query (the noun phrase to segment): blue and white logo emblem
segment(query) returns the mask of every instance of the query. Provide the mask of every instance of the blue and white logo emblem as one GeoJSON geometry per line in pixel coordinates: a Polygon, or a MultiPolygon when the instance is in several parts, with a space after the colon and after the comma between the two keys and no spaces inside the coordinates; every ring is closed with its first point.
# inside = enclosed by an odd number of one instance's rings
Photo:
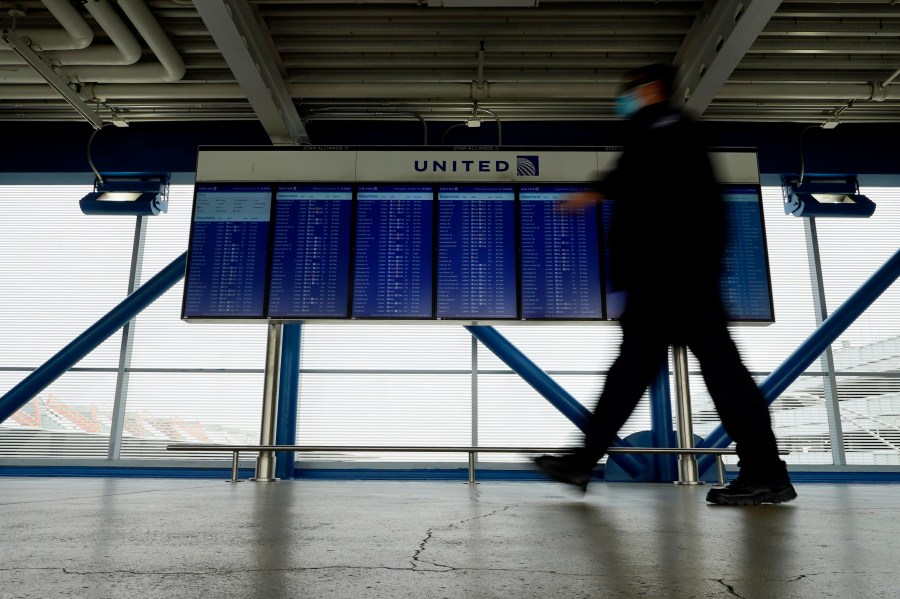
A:
{"type": "Polygon", "coordinates": [[[539,176],[539,157],[535,155],[528,156],[524,155],[519,155],[517,158],[517,176],[539,176]]]}

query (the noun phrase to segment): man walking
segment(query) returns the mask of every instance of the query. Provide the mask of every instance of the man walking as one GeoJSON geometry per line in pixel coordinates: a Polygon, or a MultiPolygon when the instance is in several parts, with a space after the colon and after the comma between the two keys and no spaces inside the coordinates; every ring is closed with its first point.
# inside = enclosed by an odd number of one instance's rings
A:
{"type": "Polygon", "coordinates": [[[563,456],[542,455],[533,461],[548,477],[586,489],[594,467],[603,456],[649,386],[672,344],[687,346],[697,359],[705,382],[727,434],[735,441],[741,473],[731,484],[709,490],[706,501],[717,504],[750,505],[790,501],[796,497],[784,462],[780,459],[766,401],[744,364],[729,332],[719,285],[727,233],[723,199],[706,147],[692,119],[671,104],[674,70],[670,65],[653,64],[627,72],[624,90],[616,102],[618,115],[629,118],[628,138],[615,169],[602,182],[600,194],[570,199],[572,205],[602,198],[615,201],[610,235],[612,284],[615,290],[626,292],[626,304],[620,320],[622,339],[619,354],[610,369],[581,448],[563,456]]]}

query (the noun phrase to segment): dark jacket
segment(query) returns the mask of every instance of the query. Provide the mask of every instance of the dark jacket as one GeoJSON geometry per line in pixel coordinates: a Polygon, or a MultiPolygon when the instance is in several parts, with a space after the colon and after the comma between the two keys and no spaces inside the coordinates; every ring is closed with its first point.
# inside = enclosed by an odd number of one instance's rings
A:
{"type": "Polygon", "coordinates": [[[708,149],[693,119],[663,103],[644,107],[630,119],[626,144],[615,169],[603,182],[605,197],[614,202],[610,238],[612,281],[615,289],[636,293],[683,295],[687,292],[717,292],[726,238],[726,227],[723,198],[708,153],[708,149]]]}

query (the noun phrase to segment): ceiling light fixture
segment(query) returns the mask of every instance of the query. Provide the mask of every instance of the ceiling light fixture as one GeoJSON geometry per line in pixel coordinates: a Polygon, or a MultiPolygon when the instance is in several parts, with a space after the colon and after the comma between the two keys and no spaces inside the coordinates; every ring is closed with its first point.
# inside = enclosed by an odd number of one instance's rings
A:
{"type": "Polygon", "coordinates": [[[782,183],[785,214],[792,214],[799,217],[868,217],[873,214],[876,206],[874,202],[864,195],[860,194],[857,177],[852,175],[832,176],[807,177],[801,181],[798,177],[785,177],[782,183]]]}
{"type": "Polygon", "coordinates": [[[167,212],[169,178],[164,175],[138,175],[108,176],[95,180],[94,191],[84,196],[80,201],[82,213],[90,215],[119,215],[152,216],[167,212]]]}

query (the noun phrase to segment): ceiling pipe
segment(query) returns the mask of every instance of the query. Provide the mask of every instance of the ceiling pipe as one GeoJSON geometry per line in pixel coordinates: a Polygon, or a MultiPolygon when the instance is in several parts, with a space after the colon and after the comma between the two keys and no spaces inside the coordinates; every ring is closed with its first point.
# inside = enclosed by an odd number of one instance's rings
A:
{"type": "Polygon", "coordinates": [[[374,99],[421,98],[455,99],[464,100],[506,99],[587,98],[607,99],[615,97],[620,87],[618,83],[506,82],[486,82],[479,86],[471,82],[421,83],[388,82],[356,83],[287,83],[293,98],[374,99]]]}
{"type": "Polygon", "coordinates": [[[877,90],[879,84],[840,84],[836,83],[820,84],[787,83],[781,84],[748,83],[729,83],[720,88],[716,100],[739,100],[743,99],[764,100],[840,100],[845,101],[850,100],[879,101],[900,99],[900,90],[885,89],[881,92],[877,90]]]}
{"type": "MultiPolygon", "coordinates": [[[[63,29],[35,28],[26,27],[24,28],[14,27],[15,31],[6,30],[20,38],[27,38],[31,43],[32,48],[37,51],[50,50],[73,50],[86,48],[92,43],[94,34],[90,26],[69,0],[42,0],[47,9],[60,24],[63,29]]],[[[2,45],[0,49],[8,50],[8,46],[2,45]]]]}
{"type": "Polygon", "coordinates": [[[45,52],[44,56],[59,65],[131,65],[139,61],[142,55],[141,44],[115,9],[108,0],[86,0],[83,5],[107,35],[113,44],[96,45],[77,52],[45,52]]]}
{"type": "MultiPolygon", "coordinates": [[[[289,83],[288,88],[294,98],[308,100],[322,99],[333,100],[399,99],[472,102],[471,83],[453,83],[407,84],[379,83],[335,83],[307,84],[289,83]]],[[[873,97],[873,86],[868,84],[801,84],[727,83],[719,90],[717,100],[790,101],[846,101],[850,99],[868,101],[873,97]]],[[[96,98],[127,100],[210,100],[243,99],[247,98],[236,83],[208,83],[201,81],[182,82],[176,84],[152,84],[129,85],[113,83],[84,84],[82,90],[96,98]]],[[[611,101],[617,93],[618,85],[602,83],[557,83],[497,82],[488,84],[488,96],[492,101],[515,100],[550,101],[564,99],[591,101],[611,101]]],[[[54,99],[56,94],[42,85],[0,86],[0,100],[33,99],[54,99]]],[[[900,85],[885,87],[883,100],[900,100],[900,85]]]]}
{"type": "MultiPolygon", "coordinates": [[[[63,66],[56,69],[59,75],[70,82],[85,83],[152,83],[180,81],[187,70],[183,60],[143,0],[119,0],[118,4],[143,38],[160,63],[146,63],[115,65],[95,64],[87,66],[63,66]]],[[[6,69],[0,72],[0,83],[26,84],[39,82],[43,79],[26,67],[21,69],[6,69]]],[[[115,37],[125,44],[129,59],[134,51],[118,30],[115,37]]],[[[110,16],[106,12],[102,18],[110,16]]]]}
{"type": "Polygon", "coordinates": [[[881,85],[884,87],[886,87],[893,82],[896,78],[900,77],[900,69],[898,69],[892,73],[885,81],[883,81],[881,85]]]}
{"type": "MultiPolygon", "coordinates": [[[[141,58],[142,50],[140,43],[108,0],[87,0],[84,5],[110,39],[112,44],[95,44],[90,47],[78,50],[64,50],[42,51],[41,56],[47,59],[54,65],[130,65],[135,63],[141,58]]],[[[0,65],[21,65],[22,61],[15,54],[0,54],[0,65]]],[[[24,75],[24,80],[28,80],[31,71],[23,67],[19,73],[24,75]]],[[[8,73],[17,72],[12,70],[4,70],[8,73]]]]}
{"type": "Polygon", "coordinates": [[[68,68],[64,67],[59,72],[73,81],[84,82],[148,83],[180,81],[184,76],[186,68],[183,60],[143,0],[119,0],[118,4],[143,38],[160,63],[156,64],[135,64],[128,66],[107,66],[68,68]]]}

